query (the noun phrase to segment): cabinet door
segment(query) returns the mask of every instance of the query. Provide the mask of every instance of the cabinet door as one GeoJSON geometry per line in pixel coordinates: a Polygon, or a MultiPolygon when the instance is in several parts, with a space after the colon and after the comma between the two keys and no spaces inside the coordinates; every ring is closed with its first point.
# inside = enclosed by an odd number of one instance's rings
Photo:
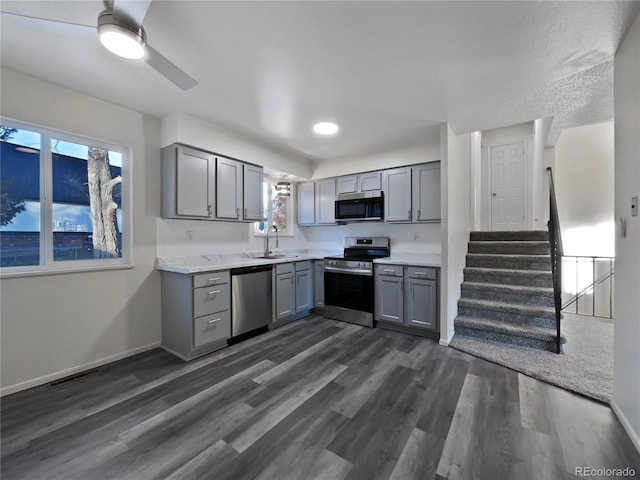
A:
{"type": "Polygon", "coordinates": [[[315,224],[315,182],[307,182],[297,184],[298,196],[298,225],[311,225],[315,224]]]}
{"type": "Polygon", "coordinates": [[[263,217],[263,197],[262,193],[263,189],[263,170],[261,167],[245,164],[243,166],[243,219],[246,221],[261,221],[263,217]]]}
{"type": "Polygon", "coordinates": [[[276,275],[276,320],[281,320],[292,316],[295,312],[294,278],[296,274],[292,273],[284,273],[282,274],[276,275]]]}
{"type": "Polygon", "coordinates": [[[314,264],[314,307],[319,308],[324,307],[324,265],[323,261],[315,261],[314,264]]]}
{"type": "Polygon", "coordinates": [[[360,189],[361,192],[376,190],[382,190],[382,177],[381,172],[368,172],[370,173],[361,174],[359,175],[360,189]]]}
{"type": "Polygon", "coordinates": [[[242,189],[242,163],[234,160],[223,157],[216,157],[216,217],[222,219],[237,220],[241,220],[242,197],[241,193],[242,189]]]}
{"type": "Polygon", "coordinates": [[[213,174],[213,155],[185,147],[177,146],[176,171],[176,214],[192,217],[209,218],[211,213],[213,198],[211,190],[213,185],[210,181],[213,174]]]}
{"type": "Polygon", "coordinates": [[[412,218],[411,197],[411,168],[407,167],[388,170],[384,172],[385,218],[385,222],[410,223],[412,218]]]}
{"type": "Polygon", "coordinates": [[[413,215],[413,222],[437,222],[441,220],[440,204],[440,162],[433,162],[426,164],[412,167],[413,215]]]}
{"type": "Polygon", "coordinates": [[[311,269],[306,269],[308,270],[296,271],[296,284],[295,288],[296,306],[296,314],[302,311],[311,309],[313,307],[312,302],[313,302],[312,295],[312,280],[311,269]]]}
{"type": "Polygon", "coordinates": [[[352,175],[348,176],[338,177],[336,180],[336,194],[354,193],[358,192],[358,175],[352,175]]]}
{"type": "Polygon", "coordinates": [[[316,224],[335,224],[335,208],[336,186],[335,179],[315,181],[316,205],[316,211],[317,213],[316,224]]]}
{"type": "Polygon", "coordinates": [[[376,319],[403,324],[403,278],[390,276],[380,275],[376,277],[376,319]]]}
{"type": "Polygon", "coordinates": [[[436,280],[426,280],[422,279],[408,278],[407,307],[406,312],[405,325],[410,326],[433,330],[437,330],[437,284],[436,280]]]}

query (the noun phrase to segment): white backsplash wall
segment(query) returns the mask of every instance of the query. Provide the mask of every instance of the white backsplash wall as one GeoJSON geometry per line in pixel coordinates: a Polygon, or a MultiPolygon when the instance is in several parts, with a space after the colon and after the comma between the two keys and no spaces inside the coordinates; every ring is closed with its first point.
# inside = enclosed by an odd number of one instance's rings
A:
{"type": "Polygon", "coordinates": [[[343,238],[348,236],[357,237],[373,236],[378,237],[391,237],[391,253],[416,253],[429,254],[433,253],[440,254],[441,250],[441,224],[404,224],[370,223],[363,222],[339,226],[329,226],[301,227],[300,231],[304,237],[306,248],[313,249],[342,249],[343,238]]]}
{"type": "MultiPolygon", "coordinates": [[[[264,236],[257,237],[253,235],[254,223],[246,223],[166,219],[158,218],[156,223],[157,237],[157,256],[161,258],[214,254],[243,253],[264,251],[264,236]]],[[[287,250],[305,248],[304,237],[299,232],[298,226],[294,226],[294,236],[279,236],[279,250],[287,250]]],[[[270,234],[270,244],[272,251],[275,247],[275,234],[270,234]]]]}
{"type": "MultiPolygon", "coordinates": [[[[221,254],[259,252],[264,249],[264,237],[253,236],[253,224],[240,223],[166,219],[158,218],[156,223],[157,227],[157,257],[164,258],[212,254],[221,254]]],[[[309,249],[332,250],[341,250],[343,246],[343,238],[347,236],[387,236],[391,238],[391,253],[441,253],[440,242],[441,231],[440,224],[414,224],[358,223],[340,226],[294,227],[294,236],[279,236],[279,250],[309,249]]],[[[275,248],[275,238],[270,241],[271,249],[275,248]]]]}

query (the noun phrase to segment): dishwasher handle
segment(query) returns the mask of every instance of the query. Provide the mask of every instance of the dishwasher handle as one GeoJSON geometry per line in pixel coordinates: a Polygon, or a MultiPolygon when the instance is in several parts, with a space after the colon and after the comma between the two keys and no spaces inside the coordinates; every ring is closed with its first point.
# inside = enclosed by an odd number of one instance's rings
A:
{"type": "Polygon", "coordinates": [[[272,271],[273,266],[270,264],[268,265],[258,265],[245,267],[235,268],[231,269],[230,272],[231,276],[242,275],[268,271],[272,271]]]}

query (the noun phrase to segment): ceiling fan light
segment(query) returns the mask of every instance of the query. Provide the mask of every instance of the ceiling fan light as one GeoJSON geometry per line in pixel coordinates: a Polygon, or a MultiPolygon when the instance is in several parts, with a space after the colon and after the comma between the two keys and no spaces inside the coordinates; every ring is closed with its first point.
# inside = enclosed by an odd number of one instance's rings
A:
{"type": "Polygon", "coordinates": [[[140,59],[145,55],[146,34],[142,26],[137,29],[119,19],[114,17],[112,11],[106,11],[100,14],[98,21],[98,34],[101,42],[104,47],[113,53],[124,58],[131,59],[140,59]]]}

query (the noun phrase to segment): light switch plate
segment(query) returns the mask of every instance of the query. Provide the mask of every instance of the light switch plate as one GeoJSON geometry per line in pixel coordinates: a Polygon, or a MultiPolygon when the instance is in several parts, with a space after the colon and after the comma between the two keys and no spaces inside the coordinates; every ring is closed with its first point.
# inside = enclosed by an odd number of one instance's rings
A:
{"type": "Polygon", "coordinates": [[[631,216],[638,216],[638,196],[634,196],[631,200],[631,216]]]}

